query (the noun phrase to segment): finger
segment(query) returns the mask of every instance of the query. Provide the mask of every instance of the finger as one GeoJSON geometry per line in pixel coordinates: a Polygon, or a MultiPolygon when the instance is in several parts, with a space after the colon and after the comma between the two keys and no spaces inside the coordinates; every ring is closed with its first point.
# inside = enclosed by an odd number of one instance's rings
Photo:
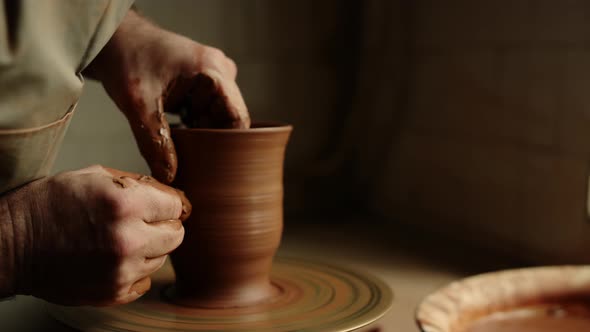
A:
{"type": "Polygon", "coordinates": [[[130,203],[136,207],[135,211],[138,213],[134,215],[141,217],[146,222],[156,222],[164,220],[178,219],[183,213],[183,205],[179,195],[176,191],[172,189],[167,191],[163,191],[148,184],[145,184],[139,181],[140,185],[131,189],[129,195],[131,196],[130,203]]]}
{"type": "Polygon", "coordinates": [[[225,78],[222,74],[214,70],[206,70],[191,79],[189,84],[185,78],[177,78],[166,93],[166,110],[180,114],[183,123],[192,128],[250,128],[250,116],[238,86],[234,80],[225,78]]]}
{"type": "MultiPolygon", "coordinates": [[[[113,182],[123,188],[127,188],[136,185],[145,185],[173,196],[177,196],[180,200],[181,206],[181,211],[180,216],[158,219],[152,219],[157,217],[146,218],[145,221],[155,221],[178,218],[182,221],[186,220],[192,211],[192,205],[185,195],[183,191],[173,188],[164,184],[149,176],[119,170],[100,166],[100,170],[107,173],[113,177],[113,182]]],[[[143,207],[144,203],[139,205],[143,207]]]]}
{"type": "Polygon", "coordinates": [[[186,106],[190,95],[194,89],[194,85],[195,83],[192,77],[187,77],[179,76],[171,81],[163,94],[164,108],[165,112],[183,115],[182,112],[186,106]]]}
{"type": "Polygon", "coordinates": [[[132,284],[129,290],[129,294],[136,293],[142,295],[144,294],[150,289],[151,285],[151,278],[149,277],[145,277],[132,284]]]}
{"type": "Polygon", "coordinates": [[[184,192],[178,189],[169,186],[162,183],[158,181],[152,177],[146,176],[141,176],[137,180],[142,183],[153,187],[156,189],[163,191],[172,195],[177,195],[181,202],[181,215],[177,218],[181,221],[186,220],[190,215],[192,211],[192,205],[186,196],[184,192]]]}
{"type": "Polygon", "coordinates": [[[219,82],[218,93],[218,97],[215,105],[221,110],[226,112],[230,120],[231,118],[231,128],[249,128],[251,123],[249,114],[243,98],[239,89],[235,81],[233,80],[222,80],[219,82]]]}
{"type": "Polygon", "coordinates": [[[208,47],[204,47],[198,52],[199,56],[196,56],[200,58],[201,67],[199,71],[203,71],[203,72],[207,69],[216,71],[220,74],[227,79],[235,80],[237,73],[237,68],[234,62],[221,50],[216,48],[208,47]]]}
{"type": "Polygon", "coordinates": [[[146,275],[150,275],[154,273],[160,269],[166,262],[168,256],[167,254],[158,257],[145,259],[144,270],[146,274],[146,275]]]}
{"type": "Polygon", "coordinates": [[[125,112],[139,148],[142,155],[148,164],[154,177],[160,181],[167,184],[172,182],[175,176],[177,167],[177,161],[175,149],[172,141],[170,137],[170,128],[164,114],[164,108],[162,98],[158,97],[151,105],[146,105],[153,110],[146,109],[142,111],[132,112],[125,112]]]}
{"type": "Polygon", "coordinates": [[[182,242],[184,235],[184,229],[180,220],[168,220],[159,222],[147,223],[146,226],[148,229],[145,236],[145,241],[146,245],[143,256],[148,260],[163,256],[168,254],[178,247],[182,242]]]}
{"type": "Polygon", "coordinates": [[[132,284],[127,291],[117,296],[115,300],[110,303],[99,304],[100,306],[105,305],[119,305],[126,304],[132,302],[136,300],[145,294],[151,287],[151,277],[143,277],[137,281],[132,284]]]}
{"type": "Polygon", "coordinates": [[[182,206],[182,212],[179,218],[179,220],[184,222],[191,215],[192,209],[192,205],[188,199],[183,191],[176,189],[176,191],[180,198],[182,206]]]}
{"type": "MultiPolygon", "coordinates": [[[[226,120],[224,119],[212,119],[211,109],[217,95],[216,91],[217,91],[215,80],[210,76],[203,74],[198,74],[193,79],[193,86],[187,97],[186,106],[187,110],[186,114],[181,114],[183,122],[190,127],[195,128],[216,128],[220,127],[219,122],[226,120]]],[[[218,80],[221,76],[217,73],[218,80]]]]}
{"type": "Polygon", "coordinates": [[[227,68],[227,79],[234,81],[236,80],[237,74],[237,66],[236,64],[231,58],[227,57],[225,59],[225,68],[227,68]]]}
{"type": "Polygon", "coordinates": [[[191,99],[191,115],[194,119],[193,124],[197,127],[230,128],[248,128],[250,125],[250,118],[244,101],[235,81],[224,79],[219,73],[210,70],[198,75],[194,78],[198,85],[195,89],[191,99]]]}
{"type": "Polygon", "coordinates": [[[149,277],[145,277],[133,283],[129,289],[127,296],[121,299],[127,303],[131,302],[135,300],[145,294],[151,287],[151,278],[149,277]]]}

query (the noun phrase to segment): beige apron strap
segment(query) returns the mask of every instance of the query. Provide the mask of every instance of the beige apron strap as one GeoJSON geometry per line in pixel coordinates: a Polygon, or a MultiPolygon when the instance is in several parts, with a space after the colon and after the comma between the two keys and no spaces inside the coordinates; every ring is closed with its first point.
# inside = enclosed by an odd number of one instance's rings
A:
{"type": "Polygon", "coordinates": [[[62,118],[52,123],[39,127],[23,129],[18,129],[0,130],[0,193],[2,193],[24,184],[48,175],[52,167],[74,112],[76,105],[75,103],[62,118]]]}

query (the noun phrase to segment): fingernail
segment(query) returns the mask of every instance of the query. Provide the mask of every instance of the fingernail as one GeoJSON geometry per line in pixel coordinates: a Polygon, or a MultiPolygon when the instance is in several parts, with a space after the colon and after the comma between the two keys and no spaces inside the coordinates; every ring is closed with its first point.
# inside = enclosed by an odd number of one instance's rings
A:
{"type": "Polygon", "coordinates": [[[182,221],[185,221],[190,215],[192,211],[192,205],[186,196],[183,191],[176,189],[177,192],[180,197],[182,205],[182,212],[180,217],[178,218],[182,221]]]}
{"type": "Polygon", "coordinates": [[[144,294],[150,289],[151,285],[151,280],[148,276],[134,283],[130,288],[129,293],[133,293],[134,292],[138,294],[138,295],[142,295],[144,294]]]}

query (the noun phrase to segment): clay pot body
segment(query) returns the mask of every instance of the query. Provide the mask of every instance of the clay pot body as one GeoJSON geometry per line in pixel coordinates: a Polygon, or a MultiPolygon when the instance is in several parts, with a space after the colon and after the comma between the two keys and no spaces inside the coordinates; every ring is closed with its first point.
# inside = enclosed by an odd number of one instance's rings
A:
{"type": "Polygon", "coordinates": [[[176,274],[175,288],[171,297],[177,303],[188,306],[211,307],[241,307],[268,300],[281,292],[270,283],[270,271],[274,255],[280,243],[283,225],[283,165],[286,146],[292,129],[290,125],[270,124],[254,124],[251,129],[172,129],[172,136],[178,155],[178,172],[173,185],[184,191],[193,206],[191,216],[184,222],[185,236],[182,245],[170,255],[176,274]]]}

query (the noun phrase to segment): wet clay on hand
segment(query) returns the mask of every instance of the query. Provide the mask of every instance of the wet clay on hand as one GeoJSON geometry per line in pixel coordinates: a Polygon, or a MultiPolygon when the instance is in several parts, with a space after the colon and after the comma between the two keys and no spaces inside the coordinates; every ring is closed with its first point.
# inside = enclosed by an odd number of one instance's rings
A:
{"type": "Polygon", "coordinates": [[[178,220],[183,221],[190,216],[192,209],[192,205],[185,195],[183,191],[171,187],[161,183],[154,178],[150,176],[127,172],[115,169],[105,167],[105,170],[109,172],[113,177],[113,183],[118,186],[125,188],[131,184],[128,181],[129,179],[137,181],[143,184],[148,185],[157,189],[173,195],[177,195],[180,199],[182,204],[182,213],[178,220]]]}
{"type": "MultiPolygon", "coordinates": [[[[163,95],[155,100],[154,107],[156,111],[145,114],[128,114],[130,123],[142,155],[148,163],[155,178],[167,184],[173,182],[177,169],[177,158],[175,148],[170,137],[170,127],[164,115],[164,111],[179,114],[184,125],[190,128],[233,128],[246,129],[250,127],[250,120],[247,109],[240,92],[237,86],[233,80],[229,80],[214,70],[208,70],[189,78],[179,77],[170,83],[163,95]]],[[[150,105],[141,104],[143,108],[150,105]]]]}
{"type": "Polygon", "coordinates": [[[241,307],[266,301],[281,292],[270,283],[270,271],[274,255],[280,243],[283,224],[283,164],[286,145],[292,128],[286,125],[269,125],[250,129],[173,129],[172,134],[178,153],[179,169],[173,185],[183,190],[193,205],[193,212],[184,224],[185,234],[183,243],[170,255],[176,274],[176,282],[172,298],[175,303],[188,306],[211,307],[241,307]]]}
{"type": "Polygon", "coordinates": [[[170,127],[165,117],[162,99],[160,96],[155,102],[156,111],[143,115],[133,113],[127,114],[130,125],[135,137],[142,155],[150,167],[153,176],[157,179],[167,184],[171,183],[176,173],[177,165],[177,161],[175,149],[170,136],[170,127]]]}
{"type": "Polygon", "coordinates": [[[246,129],[250,127],[250,121],[247,110],[237,86],[233,84],[223,84],[224,78],[219,74],[213,71],[208,71],[189,78],[179,77],[169,85],[164,107],[166,111],[179,114],[184,125],[189,128],[246,129]]]}

